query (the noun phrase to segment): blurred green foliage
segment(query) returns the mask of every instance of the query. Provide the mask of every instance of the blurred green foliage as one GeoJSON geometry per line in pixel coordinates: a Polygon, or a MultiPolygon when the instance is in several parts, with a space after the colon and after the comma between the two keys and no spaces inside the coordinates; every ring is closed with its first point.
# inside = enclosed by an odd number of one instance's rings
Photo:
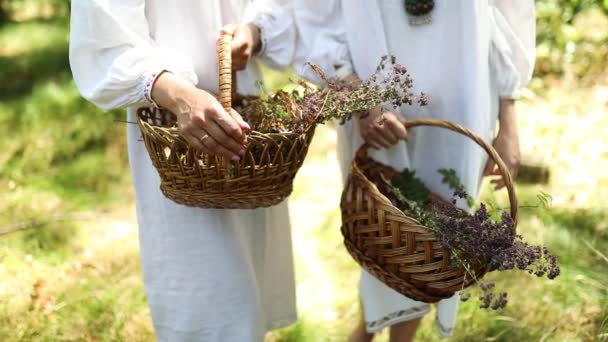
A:
{"type": "MultiPolygon", "coordinates": [[[[68,61],[69,21],[66,15],[56,13],[47,17],[34,16],[20,21],[13,18],[0,27],[0,190],[0,227],[8,227],[17,222],[41,222],[40,226],[47,229],[33,230],[3,241],[14,247],[20,246],[31,254],[55,262],[63,260],[71,253],[72,245],[71,241],[76,234],[75,227],[70,223],[62,222],[45,224],[48,218],[80,210],[100,210],[112,203],[129,201],[124,194],[128,189],[129,175],[126,155],[125,124],[113,121],[125,118],[122,110],[104,112],[82,98],[73,83],[68,61]]],[[[0,258],[3,253],[0,244],[0,258]]]]}
{"type": "Polygon", "coordinates": [[[604,76],[607,63],[608,45],[608,0],[537,0],[537,57],[535,74],[537,78],[547,77],[551,78],[566,77],[567,82],[579,80],[586,84],[597,80],[600,75],[604,76]]]}
{"type": "Polygon", "coordinates": [[[0,0],[0,24],[7,21],[23,19],[30,17],[48,17],[68,14],[71,0],[0,0]]]}

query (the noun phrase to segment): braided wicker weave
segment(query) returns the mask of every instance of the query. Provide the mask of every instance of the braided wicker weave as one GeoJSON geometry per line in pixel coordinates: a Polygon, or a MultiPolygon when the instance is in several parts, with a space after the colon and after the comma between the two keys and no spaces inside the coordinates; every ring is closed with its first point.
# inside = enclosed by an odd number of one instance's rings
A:
{"type": "MultiPolygon", "coordinates": [[[[367,154],[367,146],[362,146],[352,162],[349,176],[341,198],[342,232],[347,250],[361,266],[389,287],[406,296],[415,300],[431,303],[450,297],[456,292],[470,285],[473,281],[470,276],[465,277],[465,271],[452,259],[450,251],[441,247],[432,232],[394,206],[366,176],[366,172],[380,172],[390,179],[398,175],[398,172],[369,158],[367,154]]],[[[511,177],[505,165],[493,147],[469,130],[459,125],[446,121],[431,119],[404,121],[406,128],[425,125],[445,128],[462,134],[472,139],[485,150],[496,163],[504,177],[510,200],[512,218],[517,222],[517,202],[511,177]]],[[[485,269],[474,269],[475,277],[479,279],[486,273],[485,269]]]]}
{"type": "MultiPolygon", "coordinates": [[[[142,136],[153,165],[157,170],[161,179],[161,190],[165,196],[177,203],[193,207],[235,209],[252,209],[276,205],[290,195],[294,178],[304,160],[314,133],[314,127],[302,134],[292,133],[276,133],[266,134],[254,131],[249,133],[246,154],[240,161],[230,161],[223,158],[197,152],[179,135],[174,114],[153,108],[140,108],[137,113],[142,136]]],[[[229,114],[235,97],[235,84],[231,64],[231,35],[223,35],[218,45],[219,65],[219,101],[229,114]]]]}

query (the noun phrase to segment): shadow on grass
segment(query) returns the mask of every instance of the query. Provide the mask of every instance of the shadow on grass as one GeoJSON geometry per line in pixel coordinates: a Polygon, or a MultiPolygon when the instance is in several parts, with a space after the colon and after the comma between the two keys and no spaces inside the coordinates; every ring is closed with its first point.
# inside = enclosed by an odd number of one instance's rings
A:
{"type": "Polygon", "coordinates": [[[0,84],[0,100],[6,100],[29,95],[32,91],[37,83],[63,77],[70,72],[68,48],[68,44],[63,44],[50,47],[27,54],[11,57],[4,57],[0,56],[0,80],[4,80],[0,84]]]}
{"type": "Polygon", "coordinates": [[[559,210],[552,210],[545,218],[551,223],[559,225],[567,229],[590,237],[608,241],[608,213],[595,209],[589,209],[567,210],[561,209],[559,210]]]}
{"type": "MultiPolygon", "coordinates": [[[[545,226],[556,226],[569,232],[576,235],[579,238],[600,240],[604,243],[608,243],[608,214],[599,202],[595,207],[576,208],[572,209],[567,206],[552,206],[544,207],[539,198],[543,193],[540,187],[528,186],[519,186],[517,190],[517,194],[521,209],[520,210],[522,221],[528,218],[535,217],[541,220],[545,226]]],[[[549,204],[552,202],[549,197],[549,204]]]]}
{"type": "Polygon", "coordinates": [[[74,223],[70,222],[64,222],[59,224],[48,224],[36,229],[28,231],[23,234],[23,240],[25,248],[31,253],[36,255],[51,264],[62,264],[71,254],[70,242],[73,236],[77,233],[77,229],[74,223]]]}
{"type": "Polygon", "coordinates": [[[8,236],[4,236],[2,240],[6,241],[8,246],[14,247],[18,246],[24,255],[30,255],[40,261],[48,265],[55,266],[61,265],[71,257],[77,249],[74,243],[74,237],[79,233],[75,222],[66,220],[55,222],[49,222],[50,215],[45,215],[41,213],[36,213],[35,215],[25,219],[25,215],[21,215],[20,222],[13,222],[6,227],[10,227],[19,224],[26,226],[23,231],[17,231],[8,236]]]}

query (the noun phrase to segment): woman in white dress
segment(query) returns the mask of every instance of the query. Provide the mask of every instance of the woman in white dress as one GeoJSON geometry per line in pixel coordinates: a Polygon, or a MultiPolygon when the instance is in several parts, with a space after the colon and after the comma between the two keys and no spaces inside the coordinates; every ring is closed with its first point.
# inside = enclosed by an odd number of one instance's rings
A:
{"type": "MultiPolygon", "coordinates": [[[[178,115],[180,132],[197,148],[238,160],[244,146],[247,124],[225,112],[212,94],[217,92],[218,80],[216,42],[222,29],[234,35],[233,48],[234,67],[247,70],[238,73],[238,91],[242,94],[259,94],[256,84],[261,75],[248,58],[254,53],[273,66],[283,67],[290,64],[294,53],[296,35],[288,6],[283,1],[217,0],[196,1],[136,0],[72,0],[70,62],[76,84],[84,97],[105,109],[126,107],[128,120],[135,121],[135,108],[156,105],[170,110],[178,115]]],[[[144,283],[155,331],[159,341],[261,341],[267,331],[291,324],[296,320],[294,281],[289,216],[286,202],[269,209],[247,210],[196,209],[178,205],[165,198],[159,190],[159,177],[152,165],[136,125],[127,125],[128,151],[135,192],[144,283]]]]}
{"type": "MultiPolygon", "coordinates": [[[[535,14],[534,1],[480,0],[461,1],[437,0],[433,10],[425,15],[432,20],[410,20],[416,17],[406,11],[405,0],[310,0],[306,3],[307,11],[300,10],[298,17],[300,40],[304,47],[297,50],[299,60],[313,62],[328,71],[336,68],[334,76],[355,80],[368,78],[375,70],[381,56],[392,54],[407,68],[414,80],[414,93],[425,92],[429,98],[429,106],[405,106],[392,113],[376,108],[363,118],[355,118],[338,129],[338,147],[342,171],[345,176],[356,149],[364,142],[383,149],[373,151],[373,157],[398,169],[412,168],[431,190],[445,197],[451,197],[452,193],[442,182],[437,170],[441,168],[455,169],[470,195],[477,196],[483,175],[497,175],[494,165],[488,162],[484,151],[467,138],[439,128],[420,127],[407,132],[397,122],[402,118],[434,118],[447,120],[464,125],[494,145],[514,176],[517,172],[520,154],[514,102],[519,90],[531,79],[535,57],[535,14]],[[384,124],[379,123],[382,114],[384,124]],[[407,134],[407,143],[402,140],[407,134]]],[[[353,342],[371,340],[374,333],[391,325],[391,341],[408,341],[413,339],[419,320],[430,311],[430,305],[403,297],[363,270],[360,283],[360,296],[363,309],[363,321],[350,337],[353,342]]],[[[436,325],[441,336],[450,336],[455,326],[459,299],[457,295],[438,303],[436,325]]],[[[300,74],[316,79],[305,64],[296,67],[300,74]]],[[[492,181],[498,189],[505,185],[498,177],[492,181]]],[[[429,3],[423,0],[408,3],[429,3]]]]}

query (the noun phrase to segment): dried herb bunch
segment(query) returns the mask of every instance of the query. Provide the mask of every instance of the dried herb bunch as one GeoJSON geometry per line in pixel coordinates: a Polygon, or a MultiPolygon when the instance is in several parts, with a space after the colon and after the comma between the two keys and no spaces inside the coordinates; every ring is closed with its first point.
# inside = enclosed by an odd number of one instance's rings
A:
{"type": "Polygon", "coordinates": [[[406,68],[396,63],[395,57],[383,56],[375,73],[367,80],[356,85],[330,79],[317,65],[309,64],[315,73],[326,82],[326,87],[319,90],[302,81],[299,82],[299,86],[292,92],[279,91],[275,95],[262,100],[256,100],[241,110],[241,114],[254,130],[265,133],[277,133],[290,132],[303,133],[315,125],[324,123],[333,119],[337,119],[343,122],[351,117],[353,113],[363,113],[378,105],[398,107],[404,104],[412,104],[416,101],[422,105],[426,104],[426,98],[423,93],[418,98],[409,91],[413,84],[413,80],[407,72],[406,68]]]}
{"type": "MultiPolygon", "coordinates": [[[[465,277],[469,277],[477,283],[482,293],[479,297],[481,308],[500,309],[507,305],[507,293],[494,293],[494,284],[476,279],[473,270],[484,268],[489,272],[519,269],[539,277],[546,276],[550,279],[556,278],[560,273],[556,256],[551,254],[547,247],[531,245],[524,241],[522,236],[516,233],[514,221],[506,211],[500,209],[492,216],[483,202],[473,213],[456,207],[458,199],[462,199],[472,207],[472,199],[465,191],[454,170],[443,169],[437,170],[443,177],[443,183],[448,185],[454,192],[453,199],[449,202],[432,195],[421,180],[417,177],[414,171],[406,169],[391,180],[387,179],[382,172],[371,172],[366,175],[378,186],[381,192],[397,207],[407,215],[415,219],[432,231],[442,246],[450,251],[457,265],[466,269],[465,277]]],[[[464,301],[469,299],[471,293],[464,293],[460,298],[464,301]]]]}

